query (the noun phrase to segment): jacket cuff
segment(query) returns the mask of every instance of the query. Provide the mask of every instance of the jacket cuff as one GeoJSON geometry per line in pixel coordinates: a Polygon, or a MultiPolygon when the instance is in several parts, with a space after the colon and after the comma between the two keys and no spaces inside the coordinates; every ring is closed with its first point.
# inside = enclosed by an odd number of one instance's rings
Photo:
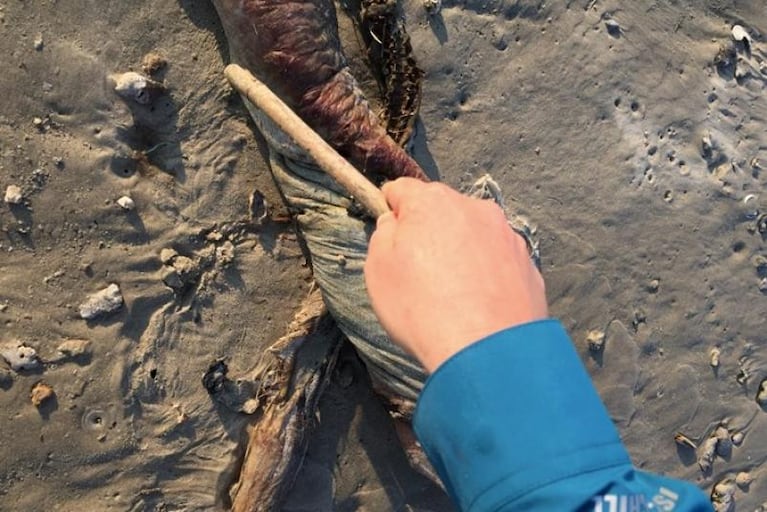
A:
{"type": "MultiPolygon", "coordinates": [[[[426,453],[452,497],[462,510],[495,510],[539,488],[573,476],[599,472],[611,468],[620,472],[630,467],[630,459],[609,416],[562,325],[557,320],[547,319],[513,327],[496,333],[469,346],[446,361],[428,379],[419,398],[413,421],[415,431],[426,453]]],[[[591,491],[582,489],[587,497],[591,491]]]]}

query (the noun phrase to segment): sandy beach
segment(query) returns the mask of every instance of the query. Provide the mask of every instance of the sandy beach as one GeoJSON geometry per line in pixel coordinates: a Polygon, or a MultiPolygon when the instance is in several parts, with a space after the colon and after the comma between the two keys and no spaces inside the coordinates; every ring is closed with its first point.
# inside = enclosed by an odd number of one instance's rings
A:
{"type": "MultiPolygon", "coordinates": [[[[226,39],[213,6],[205,0],[102,2],[90,0],[0,1],[0,197],[0,462],[0,511],[224,511],[246,447],[248,417],[211,400],[200,379],[212,363],[223,358],[234,376],[250,371],[266,348],[281,336],[314,281],[265,159],[265,146],[241,100],[222,76],[229,58],[226,39]],[[165,88],[147,105],[131,104],[115,93],[113,75],[132,71],[150,75],[165,88]],[[265,198],[269,218],[259,222],[253,195],[265,198]],[[87,302],[102,290],[110,300],[87,302]]],[[[552,314],[564,321],[638,468],[692,481],[706,492],[731,493],[735,506],[718,510],[767,511],[767,389],[760,395],[767,371],[767,12],[761,0],[681,0],[677,2],[443,0],[440,11],[430,14],[421,0],[400,0],[415,58],[424,72],[423,95],[412,155],[428,173],[462,190],[487,172],[501,185],[506,205],[536,225],[552,314]]],[[[410,468],[384,407],[373,392],[363,363],[347,344],[321,400],[307,455],[283,511],[447,511],[452,505],[439,488],[410,468]]]]}

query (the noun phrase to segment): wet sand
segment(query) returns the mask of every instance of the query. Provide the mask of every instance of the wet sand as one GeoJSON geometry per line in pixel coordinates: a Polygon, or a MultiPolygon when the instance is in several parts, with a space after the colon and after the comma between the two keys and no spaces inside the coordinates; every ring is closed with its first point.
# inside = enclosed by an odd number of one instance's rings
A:
{"type": "MultiPolygon", "coordinates": [[[[251,370],[264,348],[281,335],[312,280],[264,160],[263,146],[241,102],[222,77],[227,44],[212,6],[204,1],[105,3],[72,0],[39,4],[0,2],[0,49],[6,61],[0,83],[0,197],[10,184],[21,188],[20,204],[0,202],[0,345],[33,347],[43,363],[36,369],[15,371],[0,361],[0,510],[222,510],[244,449],[246,418],[211,401],[200,380],[211,362],[225,357],[234,375],[251,370]],[[130,106],[114,93],[109,74],[141,70],[142,58],[152,51],[168,61],[156,75],[169,90],[149,108],[130,106]],[[89,320],[81,318],[79,305],[114,282],[125,302],[115,313],[89,320]],[[273,218],[261,227],[250,221],[249,196],[257,189],[265,195],[273,218]],[[35,407],[29,393],[42,380],[56,393],[35,407]],[[117,204],[124,195],[134,200],[130,211],[117,204]],[[179,254],[171,260],[160,256],[170,247],[179,254]]],[[[416,59],[425,72],[423,101],[413,155],[426,170],[460,189],[487,171],[502,185],[507,205],[537,225],[551,309],[566,324],[638,467],[694,481],[708,493],[716,483],[748,471],[754,482],[733,487],[738,510],[755,510],[767,501],[767,416],[755,399],[767,371],[764,325],[767,303],[767,235],[758,230],[766,208],[767,119],[767,15],[758,1],[615,2],[445,1],[439,14],[431,15],[416,0],[403,2],[416,59]],[[674,442],[679,431],[701,446],[723,422],[739,443],[715,456],[707,473],[700,470],[697,451],[674,442]],[[749,33],[748,51],[732,42],[731,29],[737,23],[749,33]],[[601,351],[589,350],[587,338],[594,330],[605,334],[601,351]],[[711,350],[718,350],[719,366],[711,366],[711,350]]],[[[448,502],[438,489],[409,469],[388,417],[370,389],[362,364],[348,347],[323,399],[307,458],[284,510],[448,510],[448,502]]]]}

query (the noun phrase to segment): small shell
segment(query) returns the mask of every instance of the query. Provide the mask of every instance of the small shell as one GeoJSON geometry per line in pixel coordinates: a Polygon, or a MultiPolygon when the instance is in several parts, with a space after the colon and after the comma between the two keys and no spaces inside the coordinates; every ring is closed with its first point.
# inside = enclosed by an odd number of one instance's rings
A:
{"type": "Polygon", "coordinates": [[[42,33],[38,33],[35,38],[33,42],[33,46],[36,51],[42,51],[44,47],[44,42],[42,33]]]}
{"type": "Polygon", "coordinates": [[[40,381],[33,386],[31,390],[30,397],[32,403],[35,407],[39,407],[44,402],[56,395],[52,387],[42,381],[40,381]]]}
{"type": "Polygon", "coordinates": [[[121,294],[119,286],[113,283],[106,288],[89,296],[87,300],[79,306],[79,313],[82,318],[88,320],[104,315],[112,313],[121,308],[123,304],[123,298],[121,294]]]}
{"type": "Polygon", "coordinates": [[[721,352],[719,348],[715,347],[710,351],[709,355],[710,357],[709,361],[712,368],[718,368],[720,364],[720,356],[721,352]]]}
{"type": "Polygon", "coordinates": [[[740,446],[742,443],[744,439],[745,435],[743,432],[736,432],[732,434],[731,439],[732,443],[736,446],[740,446]]]}
{"type": "Polygon", "coordinates": [[[261,191],[257,189],[249,195],[249,213],[250,219],[260,225],[265,221],[269,214],[269,205],[261,191]]]}
{"type": "Polygon", "coordinates": [[[163,93],[165,89],[164,85],[136,72],[127,72],[122,74],[112,75],[111,78],[115,85],[114,89],[117,94],[123,98],[144,105],[151,103],[156,97],[163,93]]]}
{"type": "Polygon", "coordinates": [[[589,350],[593,352],[600,352],[604,347],[605,337],[605,333],[600,330],[592,330],[588,332],[586,339],[588,346],[589,350]]]}
{"type": "Polygon", "coordinates": [[[758,391],[756,397],[756,401],[759,405],[763,407],[767,407],[767,378],[765,378],[760,382],[758,391]]]}
{"type": "Polygon", "coordinates": [[[125,210],[130,211],[135,209],[135,203],[131,197],[127,196],[122,196],[116,201],[119,206],[125,210]]]}
{"type": "Polygon", "coordinates": [[[734,481],[729,478],[725,478],[713,486],[710,498],[715,512],[733,512],[735,509],[735,501],[734,497],[736,489],[734,481]]]}
{"type": "Polygon", "coordinates": [[[170,265],[175,258],[178,254],[178,252],[171,248],[163,248],[160,252],[160,259],[163,264],[170,265]]]}
{"type": "Polygon", "coordinates": [[[731,34],[733,40],[738,41],[745,41],[750,43],[751,39],[750,35],[748,33],[745,28],[740,25],[735,25],[732,27],[731,34]]]}
{"type": "Polygon", "coordinates": [[[747,220],[754,220],[759,217],[758,200],[758,196],[754,194],[748,194],[743,198],[744,212],[745,216],[747,220]]]}
{"type": "Polygon", "coordinates": [[[737,486],[743,489],[747,489],[754,479],[750,473],[746,472],[739,472],[735,478],[735,482],[737,486]]]}
{"type": "Polygon", "coordinates": [[[9,185],[6,189],[4,201],[9,204],[20,204],[23,199],[21,188],[16,185],[9,185]]]}
{"type": "Polygon", "coordinates": [[[760,234],[767,234],[767,214],[762,214],[761,216],[757,218],[756,224],[757,230],[760,234]]]}
{"type": "Polygon", "coordinates": [[[429,15],[436,15],[440,12],[442,4],[441,0],[424,0],[423,5],[429,15]]]}
{"type": "Polygon", "coordinates": [[[675,434],[674,439],[677,444],[681,446],[685,446],[690,448],[694,450],[697,449],[697,444],[684,434],[680,432],[675,434]]]}
{"type": "Polygon", "coordinates": [[[701,446],[698,458],[698,463],[702,472],[706,473],[711,470],[716,453],[719,440],[715,437],[711,436],[701,446]]]}
{"type": "Polygon", "coordinates": [[[740,385],[746,385],[747,381],[748,381],[749,375],[748,371],[744,368],[740,368],[737,374],[736,375],[736,382],[740,385]]]}

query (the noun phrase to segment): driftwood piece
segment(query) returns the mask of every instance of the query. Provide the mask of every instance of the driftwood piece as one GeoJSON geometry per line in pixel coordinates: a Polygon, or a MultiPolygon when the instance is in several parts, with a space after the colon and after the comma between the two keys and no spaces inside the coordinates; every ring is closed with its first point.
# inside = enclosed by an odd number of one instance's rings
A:
{"type": "Polygon", "coordinates": [[[304,301],[285,334],[268,349],[254,373],[255,381],[260,383],[257,397],[259,409],[249,430],[248,446],[237,482],[231,490],[233,512],[261,512],[277,510],[293,484],[306,452],[309,433],[314,422],[319,399],[335,366],[342,339],[342,335],[327,312],[319,291],[315,288],[304,301]]]}
{"type": "Polygon", "coordinates": [[[237,90],[263,112],[313,158],[317,165],[336,180],[340,185],[366,208],[375,219],[390,210],[382,192],[358,171],[315,132],[264,84],[256,78],[247,70],[235,64],[230,64],[225,69],[225,76],[237,90]]]}

